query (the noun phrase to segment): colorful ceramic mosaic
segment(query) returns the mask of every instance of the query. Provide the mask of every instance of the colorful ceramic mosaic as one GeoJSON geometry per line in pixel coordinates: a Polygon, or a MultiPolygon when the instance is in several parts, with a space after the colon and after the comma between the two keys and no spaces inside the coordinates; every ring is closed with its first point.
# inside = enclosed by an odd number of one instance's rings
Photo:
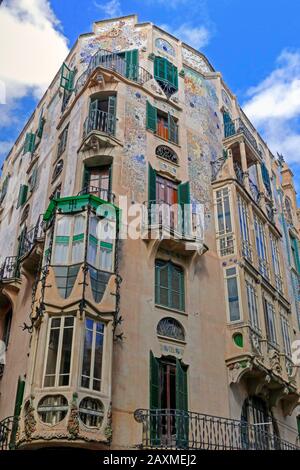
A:
{"type": "Polygon", "coordinates": [[[158,38],[155,40],[155,44],[156,48],[157,48],[170,55],[174,57],[175,57],[175,50],[174,48],[169,42],[162,38],[158,38]]]}

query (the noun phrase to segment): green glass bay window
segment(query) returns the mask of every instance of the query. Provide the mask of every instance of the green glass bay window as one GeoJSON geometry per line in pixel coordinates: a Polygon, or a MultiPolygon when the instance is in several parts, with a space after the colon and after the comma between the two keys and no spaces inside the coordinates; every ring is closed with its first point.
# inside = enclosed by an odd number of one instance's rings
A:
{"type": "Polygon", "coordinates": [[[168,59],[159,56],[155,56],[154,61],[154,77],[168,97],[175,93],[178,89],[178,70],[176,66],[171,63],[168,59]]]}

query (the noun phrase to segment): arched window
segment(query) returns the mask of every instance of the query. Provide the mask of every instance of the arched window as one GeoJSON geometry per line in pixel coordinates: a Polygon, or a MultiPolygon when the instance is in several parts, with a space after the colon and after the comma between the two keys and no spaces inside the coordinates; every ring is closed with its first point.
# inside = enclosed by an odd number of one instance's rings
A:
{"type": "Polygon", "coordinates": [[[285,206],[286,216],[289,223],[292,223],[292,218],[293,220],[292,213],[292,204],[291,200],[287,195],[285,198],[285,206]]]}
{"type": "Polygon", "coordinates": [[[170,317],[166,317],[161,320],[160,321],[157,326],[157,333],[158,335],[168,337],[177,340],[184,341],[185,339],[185,333],[183,328],[181,324],[176,320],[170,317]]]}
{"type": "Polygon", "coordinates": [[[184,272],[183,268],[171,262],[157,259],[155,262],[155,300],[156,304],[177,310],[183,311],[185,307],[184,290],[184,272]]]}

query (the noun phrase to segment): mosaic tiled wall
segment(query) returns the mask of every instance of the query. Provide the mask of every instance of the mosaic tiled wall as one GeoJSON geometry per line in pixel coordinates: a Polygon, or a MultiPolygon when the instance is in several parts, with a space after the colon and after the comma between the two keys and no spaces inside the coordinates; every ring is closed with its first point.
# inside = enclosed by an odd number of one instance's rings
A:
{"type": "Polygon", "coordinates": [[[206,226],[208,226],[211,216],[211,209],[210,205],[211,197],[210,191],[211,181],[211,161],[219,157],[222,151],[222,138],[219,108],[219,104],[215,88],[212,82],[204,79],[201,75],[185,67],[185,103],[186,107],[188,128],[187,129],[187,145],[189,172],[191,187],[192,198],[200,203],[204,204],[206,226]]]}
{"type": "Polygon", "coordinates": [[[121,51],[133,49],[140,49],[146,46],[147,42],[147,33],[141,29],[134,27],[134,18],[129,18],[129,19],[106,23],[96,26],[95,33],[93,36],[81,39],[81,43],[80,60],[81,64],[88,65],[92,55],[100,48],[101,48],[111,51],[121,51]]]}
{"type": "Polygon", "coordinates": [[[190,50],[183,47],[182,50],[182,55],[183,63],[187,65],[200,72],[205,73],[211,72],[212,70],[207,64],[204,59],[190,50]]]}
{"type": "Polygon", "coordinates": [[[130,188],[138,202],[143,202],[143,198],[145,193],[147,169],[145,151],[146,153],[146,97],[139,91],[128,86],[126,89],[126,95],[125,114],[126,118],[125,127],[125,138],[124,153],[122,159],[122,183],[125,188],[130,188]]]}

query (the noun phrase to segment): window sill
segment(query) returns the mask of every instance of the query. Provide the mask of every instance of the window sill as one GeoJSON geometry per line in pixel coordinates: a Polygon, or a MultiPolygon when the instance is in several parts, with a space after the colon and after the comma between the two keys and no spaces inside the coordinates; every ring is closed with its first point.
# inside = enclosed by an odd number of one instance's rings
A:
{"type": "Polygon", "coordinates": [[[165,306],[158,304],[155,303],[155,307],[159,309],[165,310],[171,312],[180,314],[186,316],[188,316],[188,313],[186,311],[182,310],[175,309],[165,306]]]}

